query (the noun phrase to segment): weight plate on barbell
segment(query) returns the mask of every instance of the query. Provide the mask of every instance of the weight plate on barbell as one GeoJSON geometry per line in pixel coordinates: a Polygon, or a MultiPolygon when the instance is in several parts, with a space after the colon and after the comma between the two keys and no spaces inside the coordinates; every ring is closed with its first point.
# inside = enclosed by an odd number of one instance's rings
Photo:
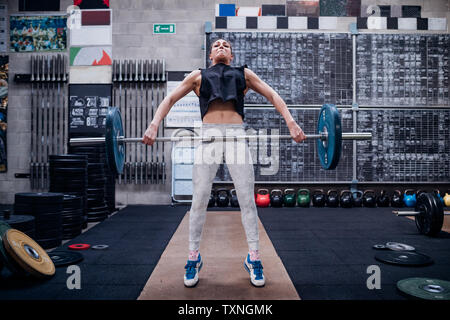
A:
{"type": "Polygon", "coordinates": [[[339,113],[335,105],[331,104],[324,104],[320,110],[317,128],[317,133],[327,133],[327,139],[325,140],[317,139],[317,143],[319,159],[322,166],[325,170],[330,170],[335,169],[339,161],[341,155],[342,141],[342,127],[339,113]]]}
{"type": "Polygon", "coordinates": [[[121,116],[119,109],[116,107],[108,107],[108,111],[106,119],[106,130],[105,137],[107,158],[111,168],[118,174],[122,174],[124,164],[125,154],[125,147],[123,143],[119,143],[116,139],[120,136],[124,137],[124,133],[121,116]]]}
{"type": "Polygon", "coordinates": [[[404,279],[397,282],[397,288],[402,292],[410,296],[423,299],[432,300],[450,300],[450,282],[442,280],[437,279],[419,278],[407,278],[409,279],[404,279]]]}
{"type": "Polygon", "coordinates": [[[438,200],[436,196],[430,193],[423,193],[418,197],[415,209],[415,211],[420,212],[420,214],[415,216],[415,222],[419,232],[428,236],[434,236],[438,234],[442,228],[444,217],[443,211],[443,207],[442,203],[438,200]]]}

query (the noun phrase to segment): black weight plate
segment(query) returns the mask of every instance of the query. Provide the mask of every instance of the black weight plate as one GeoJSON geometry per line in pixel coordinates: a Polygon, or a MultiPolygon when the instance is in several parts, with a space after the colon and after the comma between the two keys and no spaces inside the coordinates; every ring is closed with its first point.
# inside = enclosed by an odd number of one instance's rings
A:
{"type": "Polygon", "coordinates": [[[78,223],[82,223],[83,221],[83,217],[84,216],[80,215],[79,216],[67,219],[64,219],[61,224],[64,228],[65,225],[78,223]]]}
{"type": "Polygon", "coordinates": [[[99,145],[91,146],[71,146],[70,149],[74,151],[83,152],[87,152],[98,153],[98,152],[103,150],[104,153],[106,147],[103,145],[97,144],[99,145]]]}
{"type": "Polygon", "coordinates": [[[104,163],[89,163],[88,166],[88,172],[95,171],[99,171],[103,172],[105,171],[105,167],[104,163]]]}
{"type": "Polygon", "coordinates": [[[33,216],[29,215],[19,215],[13,214],[15,215],[10,215],[9,219],[5,219],[4,216],[0,215],[0,221],[2,221],[8,224],[11,228],[21,230],[19,231],[25,232],[22,230],[34,229],[35,225],[35,219],[33,216]]]}
{"type": "Polygon", "coordinates": [[[62,237],[58,238],[44,239],[34,239],[42,248],[47,249],[54,248],[60,246],[62,242],[62,237]]]}
{"type": "Polygon", "coordinates": [[[83,231],[82,230],[82,223],[78,224],[70,225],[64,227],[63,230],[63,235],[72,234],[83,231]]]}
{"type": "Polygon", "coordinates": [[[86,191],[89,195],[91,193],[95,194],[100,193],[104,193],[105,189],[104,191],[104,188],[87,188],[86,191]]]}
{"type": "Polygon", "coordinates": [[[49,155],[49,160],[55,160],[72,159],[83,159],[87,160],[87,157],[83,155],[67,154],[63,154],[65,155],[49,155]]]}
{"type": "Polygon", "coordinates": [[[62,204],[53,205],[49,204],[47,205],[36,206],[34,205],[14,205],[14,210],[15,214],[21,214],[37,216],[39,215],[52,214],[60,213],[63,209],[63,208],[62,204]]]}
{"type": "Polygon", "coordinates": [[[424,266],[432,264],[433,260],[428,256],[415,252],[394,251],[388,250],[390,251],[385,251],[378,253],[375,257],[376,260],[390,264],[398,265],[413,266],[424,266]]]}
{"type": "Polygon", "coordinates": [[[62,190],[59,192],[68,193],[77,193],[79,194],[84,193],[88,185],[87,184],[83,185],[75,184],[72,184],[68,185],[55,185],[57,186],[51,185],[50,188],[52,190],[62,190]]]}
{"type": "Polygon", "coordinates": [[[105,179],[105,175],[103,174],[89,174],[88,177],[88,181],[93,180],[101,180],[105,179]]]}
{"type": "Polygon", "coordinates": [[[411,297],[429,300],[450,300],[450,282],[438,279],[420,278],[407,278],[409,279],[404,279],[397,282],[397,288],[403,293],[411,297]]]}
{"type": "Polygon", "coordinates": [[[83,169],[87,169],[87,160],[61,160],[57,161],[51,161],[49,164],[50,171],[66,168],[83,169]]]}
{"type": "Polygon", "coordinates": [[[53,176],[50,180],[50,184],[52,185],[59,186],[66,186],[74,184],[78,185],[83,186],[87,185],[88,181],[88,179],[86,178],[77,179],[73,179],[58,177],[53,178],[53,176]]]}
{"type": "Polygon", "coordinates": [[[88,173],[86,168],[51,168],[50,172],[50,176],[55,176],[58,174],[65,174],[69,176],[83,175],[88,173]]]}
{"type": "Polygon", "coordinates": [[[420,233],[430,236],[434,236],[439,233],[442,227],[443,223],[443,207],[441,201],[436,201],[435,197],[431,194],[427,193],[423,193],[419,195],[415,208],[415,211],[421,212],[421,214],[415,216],[415,222],[418,229],[420,233]]]}
{"type": "Polygon", "coordinates": [[[65,194],[64,197],[63,201],[64,205],[65,203],[76,202],[81,201],[81,197],[79,196],[65,194]]]}
{"type": "Polygon", "coordinates": [[[108,206],[106,205],[102,205],[104,206],[94,207],[89,208],[89,211],[92,212],[102,212],[108,210],[108,206]]]}
{"type": "Polygon", "coordinates": [[[61,203],[63,200],[63,194],[61,193],[16,193],[15,196],[15,203],[22,204],[45,204],[50,202],[51,203],[61,203]]]}
{"type": "Polygon", "coordinates": [[[59,228],[55,229],[44,229],[40,230],[36,229],[36,231],[35,235],[36,239],[48,239],[53,238],[53,239],[62,237],[62,228],[60,225],[59,228]]]}
{"type": "Polygon", "coordinates": [[[68,165],[77,163],[82,164],[86,164],[87,166],[88,160],[88,159],[81,155],[80,155],[75,158],[70,158],[54,159],[50,158],[49,161],[50,164],[66,164],[68,165]]]}
{"type": "Polygon", "coordinates": [[[88,203],[88,208],[98,207],[101,206],[105,206],[105,204],[104,197],[98,197],[94,198],[89,198],[87,199],[88,203]]]}
{"type": "Polygon", "coordinates": [[[83,211],[83,209],[81,208],[79,209],[63,211],[61,213],[63,219],[70,217],[81,215],[82,215],[83,211]]]}
{"type": "Polygon", "coordinates": [[[60,223],[68,223],[72,221],[81,220],[82,220],[83,214],[84,213],[80,213],[75,215],[66,216],[62,218],[62,222],[60,223]]]}
{"type": "Polygon", "coordinates": [[[96,200],[104,200],[105,196],[104,192],[99,192],[97,193],[91,193],[89,194],[88,192],[88,201],[91,200],[91,201],[96,200]]]}
{"type": "Polygon", "coordinates": [[[53,251],[48,253],[49,256],[53,262],[55,266],[56,267],[67,266],[77,264],[82,261],[83,261],[84,258],[82,254],[78,252],[65,250],[55,250],[53,251]]]}
{"type": "Polygon", "coordinates": [[[83,210],[84,204],[82,201],[80,204],[78,204],[71,206],[64,206],[63,210],[61,212],[62,215],[66,215],[74,214],[81,210],[83,210]]]}

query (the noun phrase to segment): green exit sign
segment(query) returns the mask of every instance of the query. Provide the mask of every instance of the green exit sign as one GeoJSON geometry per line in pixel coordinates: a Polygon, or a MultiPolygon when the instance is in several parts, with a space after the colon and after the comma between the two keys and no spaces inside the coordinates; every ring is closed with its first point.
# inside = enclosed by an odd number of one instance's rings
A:
{"type": "Polygon", "coordinates": [[[175,34],[175,25],[174,23],[172,24],[153,24],[153,34],[175,34]]]}

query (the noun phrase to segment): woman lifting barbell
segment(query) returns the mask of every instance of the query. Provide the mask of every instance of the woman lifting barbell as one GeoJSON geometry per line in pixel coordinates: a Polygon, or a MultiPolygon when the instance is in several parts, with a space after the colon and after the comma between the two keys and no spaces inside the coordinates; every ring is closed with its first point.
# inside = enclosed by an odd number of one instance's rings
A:
{"type": "MultiPolygon", "coordinates": [[[[245,135],[244,124],[244,96],[249,88],[266,97],[283,117],[294,141],[301,142],[307,138],[290,113],[284,101],[274,90],[246,66],[238,67],[230,67],[233,56],[230,43],[223,39],[218,39],[212,43],[210,50],[211,67],[193,71],[161,102],[143,137],[143,143],[151,146],[156,140],[159,125],[166,116],[173,105],[180,99],[193,90],[199,98],[202,121],[201,136],[216,136],[245,135]]],[[[189,220],[189,257],[185,267],[184,284],[189,287],[195,286],[198,281],[198,273],[202,266],[202,259],[199,250],[202,231],[206,216],[206,212],[213,182],[220,164],[225,160],[235,186],[241,210],[241,219],[245,230],[249,251],[243,265],[250,274],[251,283],[256,286],[263,286],[265,282],[260,259],[259,249],[258,217],[254,197],[254,176],[253,163],[247,142],[242,140],[236,144],[226,144],[224,149],[220,139],[212,141],[204,141],[196,147],[193,171],[193,194],[189,220]],[[245,161],[234,161],[235,157],[241,156],[245,154],[245,161]],[[212,155],[205,150],[220,150],[212,155]]]]}

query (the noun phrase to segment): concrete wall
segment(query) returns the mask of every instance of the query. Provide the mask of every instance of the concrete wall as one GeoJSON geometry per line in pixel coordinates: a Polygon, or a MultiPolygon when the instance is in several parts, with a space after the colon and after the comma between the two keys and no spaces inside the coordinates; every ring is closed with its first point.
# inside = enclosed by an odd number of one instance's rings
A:
{"type": "MultiPolygon", "coordinates": [[[[168,71],[188,71],[204,66],[204,23],[211,20],[214,29],[216,0],[110,0],[110,6],[113,11],[113,59],[165,59],[168,71]],[[152,35],[152,23],[176,23],[176,35],[152,35]]],[[[17,84],[12,80],[15,73],[29,73],[30,53],[8,53],[10,57],[10,71],[8,121],[8,172],[0,174],[0,203],[7,204],[14,203],[14,193],[31,191],[28,179],[15,179],[15,173],[29,173],[30,135],[30,114],[31,106],[29,85],[17,84]]],[[[166,185],[117,185],[116,198],[119,204],[157,204],[170,203],[171,184],[170,163],[168,163],[168,179],[166,185]]],[[[390,1],[362,0],[362,6],[372,4],[411,5],[422,5],[422,17],[447,17],[447,25],[450,20],[449,0],[396,0],[390,1]]],[[[263,4],[285,4],[285,0],[221,0],[216,3],[234,3],[238,6],[259,6],[263,4]]],[[[6,3],[10,14],[18,13],[18,0],[4,0],[0,3],[6,3]]],[[[342,18],[338,24],[339,32],[348,32],[348,22],[353,22],[353,18],[342,18]]],[[[66,12],[67,7],[74,2],[70,0],[61,0],[60,12],[66,12]]],[[[166,159],[170,159],[170,147],[166,147],[166,159]]],[[[171,135],[168,130],[165,135],[171,135]]]]}

